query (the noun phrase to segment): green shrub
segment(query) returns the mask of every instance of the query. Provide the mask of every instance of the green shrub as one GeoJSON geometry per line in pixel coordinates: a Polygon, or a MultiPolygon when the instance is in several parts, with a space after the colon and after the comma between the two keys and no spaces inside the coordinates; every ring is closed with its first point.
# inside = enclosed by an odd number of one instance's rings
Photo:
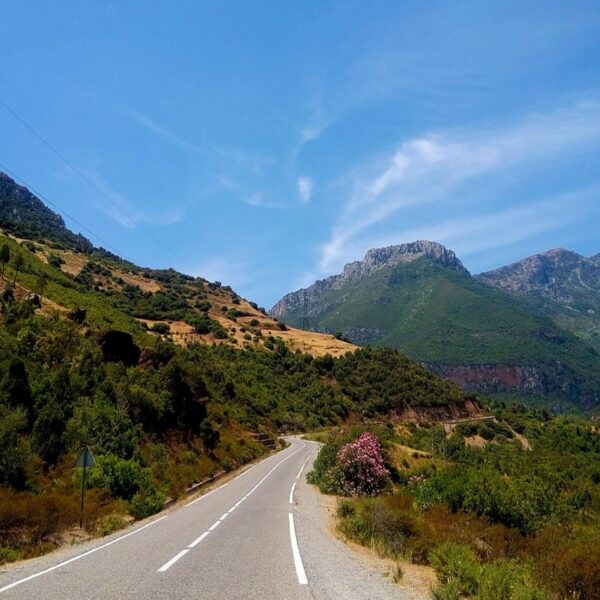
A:
{"type": "Polygon", "coordinates": [[[451,582],[457,584],[459,592],[466,595],[472,595],[477,593],[480,570],[479,564],[472,550],[468,547],[463,545],[448,541],[441,544],[435,548],[430,552],[429,559],[431,565],[434,569],[439,579],[442,584],[448,584],[451,582]]]}
{"type": "Polygon", "coordinates": [[[170,333],[170,328],[169,324],[162,322],[156,322],[151,326],[150,330],[156,333],[163,335],[170,333]]]}
{"type": "Polygon", "coordinates": [[[154,488],[149,488],[138,492],[134,495],[129,504],[131,513],[137,520],[140,520],[148,517],[160,511],[164,506],[166,499],[166,495],[163,490],[154,488]]]}
{"type": "Polygon", "coordinates": [[[548,596],[534,584],[530,566],[512,561],[500,560],[483,566],[479,586],[478,600],[544,600],[548,596]]]}
{"type": "Polygon", "coordinates": [[[16,549],[9,547],[2,546],[0,549],[0,565],[17,561],[23,556],[20,551],[16,549]]]}

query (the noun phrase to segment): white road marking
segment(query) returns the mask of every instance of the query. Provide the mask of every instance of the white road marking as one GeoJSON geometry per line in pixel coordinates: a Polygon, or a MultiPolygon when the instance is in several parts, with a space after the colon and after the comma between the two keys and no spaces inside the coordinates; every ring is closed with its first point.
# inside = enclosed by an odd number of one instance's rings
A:
{"type": "Polygon", "coordinates": [[[293,514],[289,512],[289,526],[292,550],[295,568],[299,584],[304,585],[308,584],[307,578],[302,561],[296,536],[294,523],[293,514]]]}
{"type": "MultiPolygon", "coordinates": [[[[302,450],[306,446],[303,443],[301,447],[277,463],[245,496],[234,505],[234,508],[240,504],[245,500],[268,478],[270,474],[284,462],[302,450]]],[[[178,560],[187,553],[192,546],[200,542],[204,535],[203,533],[202,535],[185,549],[180,552],[174,557],[160,568],[159,567],[158,572],[164,572],[178,560]]],[[[206,533],[214,531],[223,521],[227,516],[230,511],[228,511],[218,520],[209,527],[206,533]]],[[[186,506],[206,497],[224,486],[222,486],[203,496],[202,496],[186,506]]]]}
{"type": "Polygon", "coordinates": [[[202,541],[209,535],[209,531],[206,531],[202,534],[191,543],[188,547],[189,549],[193,548],[202,541]]]}
{"type": "Polygon", "coordinates": [[[136,534],[168,517],[165,515],[135,530],[119,537],[104,544],[60,563],[51,567],[0,588],[0,593],[4,592],[30,580],[51,572],[73,562],[90,555],[96,552],[114,544],[124,539],[136,534]]]}
{"type": "Polygon", "coordinates": [[[313,449],[309,455],[307,457],[303,463],[300,469],[296,478],[297,481],[300,477],[305,466],[312,455],[312,454],[314,450],[314,446],[313,449]]]}
{"type": "Polygon", "coordinates": [[[186,504],[185,507],[191,506],[192,505],[201,500],[226,487],[229,482],[223,484],[211,491],[205,494],[186,504]]]}
{"type": "Polygon", "coordinates": [[[182,550],[176,555],[166,563],[158,569],[159,572],[163,572],[167,570],[181,558],[186,554],[189,552],[189,548],[187,548],[182,550]]]}
{"type": "Polygon", "coordinates": [[[219,520],[222,521],[228,516],[229,512],[228,510],[227,512],[222,515],[219,520]]]}
{"type": "Polygon", "coordinates": [[[292,504],[293,504],[293,496],[296,485],[296,482],[294,482],[291,489],[289,499],[289,503],[292,504]]]}

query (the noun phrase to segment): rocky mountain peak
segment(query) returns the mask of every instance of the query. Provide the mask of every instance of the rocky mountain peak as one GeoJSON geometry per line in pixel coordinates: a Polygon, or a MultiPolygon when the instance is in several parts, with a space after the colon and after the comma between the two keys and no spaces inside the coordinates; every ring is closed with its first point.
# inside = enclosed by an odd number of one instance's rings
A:
{"type": "Polygon", "coordinates": [[[568,249],[558,248],[531,256],[504,267],[478,275],[477,278],[491,285],[519,293],[526,293],[537,292],[553,300],[565,305],[571,305],[576,301],[580,301],[585,297],[589,300],[596,297],[600,292],[600,261],[599,256],[588,258],[568,249]]]}
{"type": "Polygon", "coordinates": [[[303,304],[305,295],[308,304],[317,299],[322,292],[331,289],[338,289],[346,285],[360,281],[383,267],[409,263],[424,257],[437,263],[444,267],[466,273],[468,272],[453,251],[436,242],[421,240],[413,242],[372,249],[367,252],[363,260],[349,263],[344,266],[342,273],[317,281],[308,288],[289,293],[280,300],[271,310],[271,314],[276,317],[282,316],[288,312],[295,310],[303,304]]]}

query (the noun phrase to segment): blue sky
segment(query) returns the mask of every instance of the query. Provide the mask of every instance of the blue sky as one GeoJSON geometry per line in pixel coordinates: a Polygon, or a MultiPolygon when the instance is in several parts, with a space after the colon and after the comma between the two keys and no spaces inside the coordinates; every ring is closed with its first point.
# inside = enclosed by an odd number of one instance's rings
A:
{"type": "Polygon", "coordinates": [[[0,104],[0,162],[135,263],[171,267],[232,285],[239,293],[268,307],[286,292],[340,270],[344,263],[361,258],[368,248],[429,238],[453,248],[474,273],[553,247],[566,246],[587,255],[600,252],[600,4],[591,2],[326,2],[29,2],[3,1],[0,25],[0,98],[76,167],[76,174],[0,104]]]}

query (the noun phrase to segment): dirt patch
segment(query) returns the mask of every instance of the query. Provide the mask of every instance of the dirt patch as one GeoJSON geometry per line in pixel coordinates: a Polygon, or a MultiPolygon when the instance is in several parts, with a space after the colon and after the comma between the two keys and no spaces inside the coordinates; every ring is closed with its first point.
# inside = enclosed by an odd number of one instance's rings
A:
{"type": "Polygon", "coordinates": [[[130,285],[139,287],[142,291],[154,293],[162,289],[160,284],[155,280],[142,277],[144,276],[129,273],[125,273],[115,269],[113,273],[115,277],[119,277],[130,285]]]}

